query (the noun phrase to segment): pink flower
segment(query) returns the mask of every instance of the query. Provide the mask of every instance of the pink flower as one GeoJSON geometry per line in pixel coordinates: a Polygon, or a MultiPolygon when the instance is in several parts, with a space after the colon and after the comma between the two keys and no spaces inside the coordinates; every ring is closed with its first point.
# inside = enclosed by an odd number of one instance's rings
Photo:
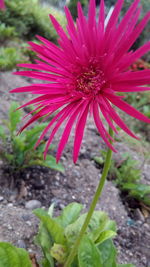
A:
{"type": "Polygon", "coordinates": [[[5,9],[5,5],[4,0],[0,0],[0,9],[5,9]]]}
{"type": "Polygon", "coordinates": [[[23,93],[42,94],[22,106],[23,107],[34,103],[36,112],[22,128],[21,131],[38,119],[42,117],[48,116],[58,111],[43,132],[37,142],[36,147],[40,142],[50,129],[51,131],[44,153],[45,157],[54,136],[63,122],[64,124],[64,130],[58,146],[57,155],[57,161],[59,160],[66,144],[73,126],[75,125],[75,132],[73,154],[73,159],[75,163],[77,160],[83,136],[88,114],[92,114],[97,128],[102,139],[104,140],[108,147],[115,151],[115,149],[110,142],[111,138],[105,127],[102,117],[117,134],[116,125],[123,129],[128,135],[137,138],[126,125],[115,110],[114,105],[129,115],[139,120],[150,123],[150,119],[145,116],[123,100],[123,97],[117,94],[121,92],[136,92],[150,90],[150,88],[142,86],[150,83],[150,70],[133,71],[128,67],[143,55],[150,50],[150,42],[145,43],[142,47],[135,51],[129,50],[145,27],[150,17],[150,12],[138,23],[141,8],[139,5],[139,0],[134,1],[123,18],[118,22],[121,9],[123,4],[123,0],[118,0],[106,26],[105,23],[104,0],[101,0],[98,22],[96,21],[95,6],[95,0],[91,0],[89,5],[88,18],[84,16],[80,3],[78,3],[78,17],[75,25],[67,6],[65,10],[67,21],[67,33],[63,30],[61,26],[51,14],[50,18],[59,36],[59,47],[42,37],[36,36],[42,42],[41,46],[29,41],[31,48],[37,53],[38,59],[35,64],[20,64],[19,66],[33,69],[34,71],[24,71],[16,72],[15,74],[47,81],[47,84],[33,84],[29,86],[18,88],[11,91],[17,93],[23,93]]]}

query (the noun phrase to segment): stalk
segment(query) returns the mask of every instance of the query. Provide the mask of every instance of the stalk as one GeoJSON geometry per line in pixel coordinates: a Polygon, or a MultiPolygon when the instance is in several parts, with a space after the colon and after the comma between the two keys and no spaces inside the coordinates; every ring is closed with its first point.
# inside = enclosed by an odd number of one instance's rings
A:
{"type": "MultiPolygon", "coordinates": [[[[65,264],[64,263],[64,267],[70,267],[71,263],[73,262],[74,258],[77,253],[78,247],[82,238],[85,233],[96,206],[99,199],[102,193],[104,186],[108,173],[111,164],[112,150],[109,148],[108,148],[106,156],[106,158],[103,171],[95,194],[92,201],[88,212],[82,227],[78,237],[76,240],[76,241],[65,264]]],[[[113,138],[113,131],[109,126],[109,133],[113,138]]],[[[110,142],[111,143],[112,143],[111,139],[110,142]]]]}

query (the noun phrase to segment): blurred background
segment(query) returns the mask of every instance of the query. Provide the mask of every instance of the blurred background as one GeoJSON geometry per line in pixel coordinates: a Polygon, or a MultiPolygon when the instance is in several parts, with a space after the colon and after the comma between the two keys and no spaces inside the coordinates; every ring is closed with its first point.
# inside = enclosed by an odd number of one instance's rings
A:
{"type": "MultiPolygon", "coordinates": [[[[35,35],[38,34],[43,36],[56,43],[57,36],[55,31],[53,28],[48,16],[51,13],[56,17],[63,27],[65,27],[66,22],[63,10],[64,5],[68,5],[75,20],[77,15],[76,5],[78,1],[76,0],[13,0],[5,0],[6,9],[0,12],[0,70],[3,71],[7,70],[11,70],[16,67],[16,63],[33,61],[34,57],[34,53],[28,50],[26,42],[30,40],[35,40],[35,35]]],[[[147,41],[150,35],[150,24],[149,24],[138,40],[134,46],[134,49],[138,47],[143,43],[147,41]]],[[[142,7],[141,18],[146,12],[150,6],[150,0],[141,0],[142,7]]],[[[115,4],[115,0],[105,0],[106,8],[106,13],[115,4]]],[[[86,15],[87,12],[88,0],[80,0],[83,7],[86,15]]],[[[124,14],[131,2],[130,0],[126,0],[122,11],[122,15],[124,14]]],[[[147,55],[146,61],[150,61],[150,56],[147,55]]],[[[95,1],[98,7],[100,0],[95,1]]]]}

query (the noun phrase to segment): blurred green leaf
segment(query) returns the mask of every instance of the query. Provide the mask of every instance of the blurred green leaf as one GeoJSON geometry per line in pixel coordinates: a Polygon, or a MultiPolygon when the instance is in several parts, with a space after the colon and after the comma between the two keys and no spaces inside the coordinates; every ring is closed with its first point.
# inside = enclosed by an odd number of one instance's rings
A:
{"type": "Polygon", "coordinates": [[[39,218],[45,227],[55,243],[62,244],[62,245],[65,244],[66,239],[65,241],[64,231],[63,227],[59,225],[56,221],[49,216],[47,212],[42,209],[36,209],[35,211],[34,209],[34,214],[39,218]]]}
{"type": "Polygon", "coordinates": [[[84,236],[83,239],[82,239],[78,249],[78,253],[79,267],[103,267],[102,263],[101,256],[98,249],[97,248],[90,238],[88,236],[84,236]]]}
{"type": "Polygon", "coordinates": [[[56,159],[51,155],[48,154],[46,157],[46,160],[43,161],[41,166],[43,166],[48,167],[61,172],[63,173],[64,172],[64,168],[61,163],[56,163],[56,159]]]}
{"type": "Polygon", "coordinates": [[[66,226],[75,222],[79,216],[82,209],[83,209],[83,205],[73,202],[75,203],[71,203],[64,208],[61,214],[61,215],[54,219],[63,227],[67,227],[66,226]]]}
{"type": "Polygon", "coordinates": [[[55,259],[56,259],[58,263],[64,263],[67,257],[67,250],[65,246],[63,245],[54,243],[54,244],[50,251],[51,252],[51,256],[55,259]]]}
{"type": "Polygon", "coordinates": [[[99,245],[98,246],[99,251],[101,255],[102,262],[102,266],[105,267],[117,267],[116,262],[116,249],[114,245],[112,240],[110,239],[108,239],[99,245]]]}
{"type": "MultiPolygon", "coordinates": [[[[92,217],[88,226],[87,231],[88,234],[91,238],[92,239],[96,238],[97,239],[99,235],[100,231],[99,229],[104,229],[107,219],[108,221],[108,217],[105,212],[95,211],[92,217]],[[98,228],[98,233],[96,232],[97,230],[98,228]]],[[[68,241],[70,245],[74,243],[79,233],[84,222],[85,218],[87,214],[82,214],[75,222],[69,225],[65,228],[65,236],[66,236],[68,241]]]]}
{"type": "Polygon", "coordinates": [[[10,130],[12,134],[13,134],[17,127],[17,125],[21,120],[22,113],[21,110],[16,110],[19,106],[16,102],[12,102],[12,103],[9,110],[9,114],[10,126],[10,130]]]}
{"type": "Polygon", "coordinates": [[[0,137],[4,142],[6,139],[6,135],[4,127],[0,125],[0,137]]]}
{"type": "Polygon", "coordinates": [[[99,235],[98,240],[97,238],[96,243],[97,244],[99,244],[107,240],[108,239],[112,238],[116,236],[116,232],[115,232],[111,230],[106,230],[102,231],[99,235]]]}
{"type": "Polygon", "coordinates": [[[54,261],[50,253],[50,250],[53,245],[53,242],[51,236],[48,231],[46,227],[45,227],[43,223],[40,223],[39,230],[39,231],[35,239],[35,243],[41,247],[43,252],[44,258],[43,260],[42,258],[42,264],[43,262],[42,266],[47,267],[54,267],[54,261]]]}
{"type": "Polygon", "coordinates": [[[150,206],[150,187],[149,185],[141,184],[140,184],[127,183],[123,185],[123,189],[124,191],[128,191],[130,196],[131,196],[142,202],[147,205],[150,206]]]}
{"type": "Polygon", "coordinates": [[[28,254],[24,249],[18,248],[8,243],[0,242],[0,267],[18,267],[22,266],[25,267],[33,267],[33,266],[30,259],[28,254]]]}

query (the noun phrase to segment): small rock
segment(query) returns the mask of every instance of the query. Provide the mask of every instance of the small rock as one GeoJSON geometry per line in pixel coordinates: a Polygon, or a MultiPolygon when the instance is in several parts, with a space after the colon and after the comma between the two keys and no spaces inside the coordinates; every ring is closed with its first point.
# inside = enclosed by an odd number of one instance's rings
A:
{"type": "Polygon", "coordinates": [[[12,230],[13,229],[11,225],[9,225],[7,226],[8,230],[12,230]]]}
{"type": "Polygon", "coordinates": [[[25,204],[25,208],[31,210],[38,208],[42,207],[41,206],[41,202],[37,200],[29,200],[31,201],[27,201],[25,204]]]}
{"type": "Polygon", "coordinates": [[[26,245],[24,241],[22,240],[18,240],[17,243],[17,247],[21,248],[26,249],[26,245]]]}
{"type": "Polygon", "coordinates": [[[6,206],[9,207],[13,207],[13,203],[10,203],[6,206]]]}
{"type": "Polygon", "coordinates": [[[32,225],[31,221],[26,221],[26,224],[30,226],[32,225]]]}
{"type": "Polygon", "coordinates": [[[0,202],[4,200],[4,199],[1,195],[0,198],[0,202]]]}

